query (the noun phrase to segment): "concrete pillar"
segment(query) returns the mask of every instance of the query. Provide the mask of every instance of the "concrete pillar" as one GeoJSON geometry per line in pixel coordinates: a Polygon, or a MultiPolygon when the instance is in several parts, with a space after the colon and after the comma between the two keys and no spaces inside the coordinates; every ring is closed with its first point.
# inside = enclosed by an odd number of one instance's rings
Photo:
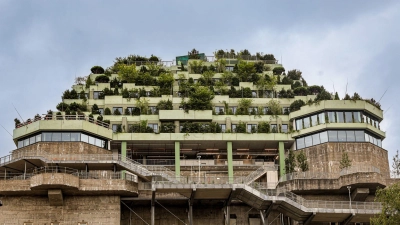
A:
{"type": "Polygon", "coordinates": [[[147,163],[146,158],[147,160],[146,156],[143,156],[143,163],[141,164],[146,165],[147,165],[147,163]]]}
{"type": "Polygon", "coordinates": [[[127,117],[122,117],[122,131],[124,132],[128,132],[128,126],[127,117]]]}
{"type": "Polygon", "coordinates": [[[279,142],[279,176],[281,177],[286,173],[285,170],[285,155],[284,142],[279,142]]]}
{"type": "Polygon", "coordinates": [[[180,174],[180,142],[177,142],[176,140],[175,145],[175,175],[179,180],[180,174]]]}
{"type": "Polygon", "coordinates": [[[175,129],[175,133],[180,133],[180,122],[178,121],[174,121],[175,129]]]}
{"type": "Polygon", "coordinates": [[[225,224],[228,225],[230,224],[230,206],[226,206],[225,215],[225,224]]]}
{"type": "MultiPolygon", "coordinates": [[[[121,161],[126,161],[127,155],[127,143],[128,142],[124,141],[122,142],[121,143],[121,161]]],[[[127,171],[123,170],[121,172],[121,178],[124,179],[125,179],[125,172],[127,171]]]]}
{"type": "Polygon", "coordinates": [[[232,133],[231,127],[232,129],[232,125],[231,118],[230,117],[226,117],[226,122],[225,120],[226,126],[226,130],[229,130],[227,129],[231,130],[232,133]]]}
{"type": "Polygon", "coordinates": [[[228,168],[228,172],[229,182],[232,183],[234,178],[233,177],[233,161],[232,146],[232,142],[227,142],[227,152],[228,168]]]}
{"type": "Polygon", "coordinates": [[[189,225],[193,225],[193,208],[192,204],[189,204],[189,225]]]}
{"type": "Polygon", "coordinates": [[[151,225],[155,225],[155,206],[153,205],[151,205],[151,225]]]}

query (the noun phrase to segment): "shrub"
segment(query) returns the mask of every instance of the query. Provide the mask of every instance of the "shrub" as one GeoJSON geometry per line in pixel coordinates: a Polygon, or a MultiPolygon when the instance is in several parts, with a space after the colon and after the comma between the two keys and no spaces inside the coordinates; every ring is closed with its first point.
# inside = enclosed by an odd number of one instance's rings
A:
{"type": "Polygon", "coordinates": [[[104,109],[104,115],[111,115],[111,112],[110,107],[109,109],[108,107],[104,109]]]}
{"type": "Polygon", "coordinates": [[[293,69],[295,70],[291,70],[287,72],[289,73],[287,75],[290,79],[295,80],[300,80],[302,77],[302,72],[299,70],[293,69]]]}
{"type": "Polygon", "coordinates": [[[161,126],[161,133],[174,133],[175,131],[175,125],[172,123],[162,123],[161,126]]]}
{"type": "Polygon", "coordinates": [[[60,103],[56,106],[56,107],[57,110],[61,111],[65,111],[69,106],[69,105],[63,102],[62,102],[60,103]]]}
{"type": "Polygon", "coordinates": [[[275,75],[281,75],[284,71],[285,73],[285,68],[280,66],[276,67],[273,69],[274,76],[275,75]]]}
{"type": "Polygon", "coordinates": [[[270,127],[269,123],[264,121],[265,122],[260,122],[258,125],[257,132],[260,133],[269,133],[270,127]]]}
{"type": "Polygon", "coordinates": [[[291,102],[290,108],[290,112],[294,112],[295,111],[300,110],[301,107],[305,105],[305,102],[303,100],[299,99],[297,100],[295,100],[292,104],[291,102]]]}
{"type": "Polygon", "coordinates": [[[324,90],[316,96],[315,101],[328,100],[332,100],[332,97],[330,93],[324,90]]]}
{"type": "Polygon", "coordinates": [[[116,108],[113,113],[115,115],[121,115],[121,112],[116,108]]]}
{"type": "Polygon", "coordinates": [[[98,104],[94,104],[92,107],[92,114],[100,114],[99,109],[97,105],[98,104]]]}
{"type": "Polygon", "coordinates": [[[91,72],[94,74],[104,74],[104,69],[100,66],[94,66],[91,68],[91,72]]]}
{"type": "Polygon", "coordinates": [[[100,75],[96,77],[95,80],[96,82],[103,83],[108,83],[110,80],[108,76],[104,75],[100,75]]]}
{"type": "Polygon", "coordinates": [[[173,108],[172,102],[168,99],[167,101],[163,100],[160,101],[157,105],[157,110],[172,110],[173,108]]]}

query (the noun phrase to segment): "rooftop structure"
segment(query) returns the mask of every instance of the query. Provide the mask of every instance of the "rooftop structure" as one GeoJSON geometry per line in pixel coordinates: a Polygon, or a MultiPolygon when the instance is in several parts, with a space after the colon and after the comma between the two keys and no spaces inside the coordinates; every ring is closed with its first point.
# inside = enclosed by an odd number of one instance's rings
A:
{"type": "Polygon", "coordinates": [[[364,100],[355,93],[353,97],[347,96],[342,100],[319,86],[308,86],[299,69],[288,71],[271,55],[217,51],[211,58],[194,50],[184,57],[188,62],[164,62],[154,55],[148,58],[133,55],[123,58],[117,58],[115,64],[105,70],[96,65],[89,76],[77,79],[71,90],[63,92],[62,102],[57,105],[58,112],[51,111],[24,122],[17,121],[13,136],[17,148],[10,155],[0,158],[0,223],[10,224],[248,224],[368,224],[371,217],[380,212],[381,205],[373,200],[376,189],[391,184],[387,151],[381,147],[386,134],[379,128],[384,114],[375,100],[364,100]]]}

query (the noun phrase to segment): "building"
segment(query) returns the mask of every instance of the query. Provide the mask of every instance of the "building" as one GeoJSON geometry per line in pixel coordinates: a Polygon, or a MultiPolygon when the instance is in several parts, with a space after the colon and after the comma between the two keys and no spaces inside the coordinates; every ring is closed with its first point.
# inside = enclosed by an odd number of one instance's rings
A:
{"type": "Polygon", "coordinates": [[[17,147],[10,155],[0,158],[0,224],[124,224],[343,224],[369,224],[369,218],[380,212],[381,205],[373,200],[376,189],[391,184],[387,151],[381,147],[385,134],[379,125],[383,118],[383,112],[375,102],[361,100],[355,96],[349,100],[329,100],[335,98],[319,86],[308,86],[299,71],[286,71],[271,55],[245,57],[241,59],[229,52],[207,60],[190,59],[186,67],[171,62],[126,60],[105,71],[101,68],[93,67],[85,86],[80,79],[63,94],[63,102],[56,107],[62,112],[51,112],[22,123],[17,122],[13,137],[17,147]],[[296,156],[293,161],[289,156],[292,152],[296,156]]]}

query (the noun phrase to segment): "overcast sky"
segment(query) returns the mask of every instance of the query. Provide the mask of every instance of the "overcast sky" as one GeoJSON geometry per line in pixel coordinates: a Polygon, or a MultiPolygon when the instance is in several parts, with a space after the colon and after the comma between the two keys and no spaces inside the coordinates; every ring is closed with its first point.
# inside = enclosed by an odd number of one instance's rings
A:
{"type": "MultiPolygon", "coordinates": [[[[400,3],[396,1],[369,1],[363,0],[341,1],[300,0],[296,1],[236,1],[208,0],[198,1],[168,0],[129,1],[22,1],[0,0],[0,74],[1,92],[0,97],[1,111],[0,124],[12,133],[14,126],[14,118],[19,117],[13,106],[13,103],[24,119],[31,118],[37,113],[42,114],[49,109],[55,110],[55,106],[61,101],[61,93],[72,86],[75,76],[89,75],[92,65],[111,66],[115,57],[136,54],[148,56],[152,54],[159,56],[164,60],[171,60],[178,55],[183,55],[193,48],[210,55],[217,49],[247,49],[251,52],[273,53],[283,64],[286,69],[300,69],[309,84],[322,85],[333,93],[335,87],[342,99],[346,91],[351,94],[357,91],[362,97],[380,99],[388,89],[381,102],[385,118],[381,125],[387,136],[383,143],[383,147],[388,150],[391,157],[398,148],[396,140],[400,132],[400,119],[398,118],[400,109],[398,89],[399,82],[400,40],[400,3]]],[[[0,156],[6,155],[15,148],[11,136],[1,128],[0,133],[0,156]]]]}

